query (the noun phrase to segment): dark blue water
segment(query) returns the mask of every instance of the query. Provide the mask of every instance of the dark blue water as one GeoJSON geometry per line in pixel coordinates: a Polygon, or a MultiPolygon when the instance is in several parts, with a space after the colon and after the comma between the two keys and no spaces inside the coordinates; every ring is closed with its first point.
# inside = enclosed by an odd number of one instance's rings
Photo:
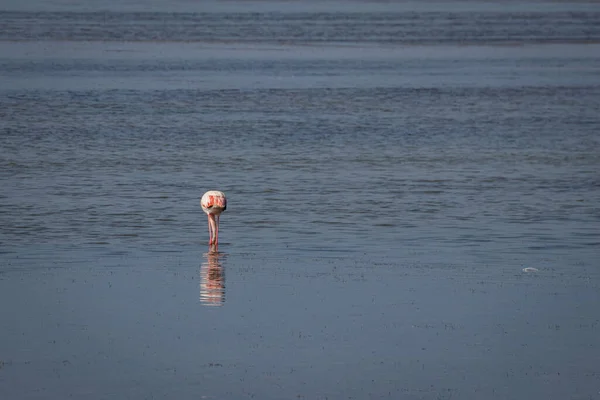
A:
{"type": "Polygon", "coordinates": [[[594,399],[600,391],[597,342],[600,326],[600,135],[600,8],[594,3],[547,2],[523,3],[461,2],[425,3],[313,2],[131,2],[119,3],[8,3],[0,9],[0,316],[0,398],[81,398],[405,398],[409,399],[490,398],[594,399]],[[228,208],[221,218],[219,253],[209,252],[206,219],[199,206],[200,195],[213,188],[228,195],[228,208]]]}

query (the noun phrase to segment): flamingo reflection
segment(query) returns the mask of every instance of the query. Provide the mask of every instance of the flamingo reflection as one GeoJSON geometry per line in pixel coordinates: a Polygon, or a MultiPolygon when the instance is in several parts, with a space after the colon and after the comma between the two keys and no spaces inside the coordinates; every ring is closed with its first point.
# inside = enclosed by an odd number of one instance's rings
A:
{"type": "Polygon", "coordinates": [[[210,251],[204,254],[205,260],[201,265],[200,274],[200,303],[206,306],[222,306],[225,300],[225,275],[224,270],[219,258],[223,259],[225,255],[216,251],[216,243],[210,247],[210,251]]]}

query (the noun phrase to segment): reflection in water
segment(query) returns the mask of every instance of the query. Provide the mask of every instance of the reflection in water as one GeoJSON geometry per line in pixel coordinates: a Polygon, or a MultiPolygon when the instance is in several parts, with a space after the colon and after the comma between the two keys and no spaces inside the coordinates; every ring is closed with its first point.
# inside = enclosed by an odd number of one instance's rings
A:
{"type": "Polygon", "coordinates": [[[209,252],[204,254],[206,260],[201,264],[200,275],[200,300],[203,305],[210,306],[221,306],[225,300],[225,277],[224,270],[219,258],[224,258],[225,254],[218,252],[215,245],[210,248],[209,252]]]}

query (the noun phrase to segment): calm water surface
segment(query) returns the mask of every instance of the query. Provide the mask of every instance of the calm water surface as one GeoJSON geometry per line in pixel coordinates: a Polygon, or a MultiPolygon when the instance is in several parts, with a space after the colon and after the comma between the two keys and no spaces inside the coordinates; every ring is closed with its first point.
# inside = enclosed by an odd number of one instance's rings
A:
{"type": "Polygon", "coordinates": [[[9,2],[0,8],[0,293],[0,397],[10,399],[61,398],[307,398],[504,399],[508,398],[595,399],[600,395],[600,311],[600,27],[600,7],[596,3],[544,2],[502,4],[491,2],[395,3],[345,2],[155,2],[114,3],[9,2]],[[199,206],[200,195],[211,188],[225,191],[230,204],[221,221],[219,252],[209,252],[206,219],[199,206]]]}

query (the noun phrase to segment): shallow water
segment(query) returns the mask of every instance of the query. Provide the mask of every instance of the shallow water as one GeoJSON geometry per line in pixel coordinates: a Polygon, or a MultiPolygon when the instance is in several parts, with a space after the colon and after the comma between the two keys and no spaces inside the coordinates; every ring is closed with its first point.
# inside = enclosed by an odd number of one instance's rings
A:
{"type": "Polygon", "coordinates": [[[176,3],[150,2],[150,10],[133,1],[115,4],[9,3],[0,14],[0,212],[0,347],[0,398],[120,397],[141,398],[490,398],[594,398],[600,394],[599,358],[600,238],[600,53],[597,4],[557,2],[502,5],[488,2],[402,3],[176,3]],[[229,206],[222,218],[218,254],[208,249],[206,219],[199,206],[200,195],[211,188],[225,191],[229,206]]]}

